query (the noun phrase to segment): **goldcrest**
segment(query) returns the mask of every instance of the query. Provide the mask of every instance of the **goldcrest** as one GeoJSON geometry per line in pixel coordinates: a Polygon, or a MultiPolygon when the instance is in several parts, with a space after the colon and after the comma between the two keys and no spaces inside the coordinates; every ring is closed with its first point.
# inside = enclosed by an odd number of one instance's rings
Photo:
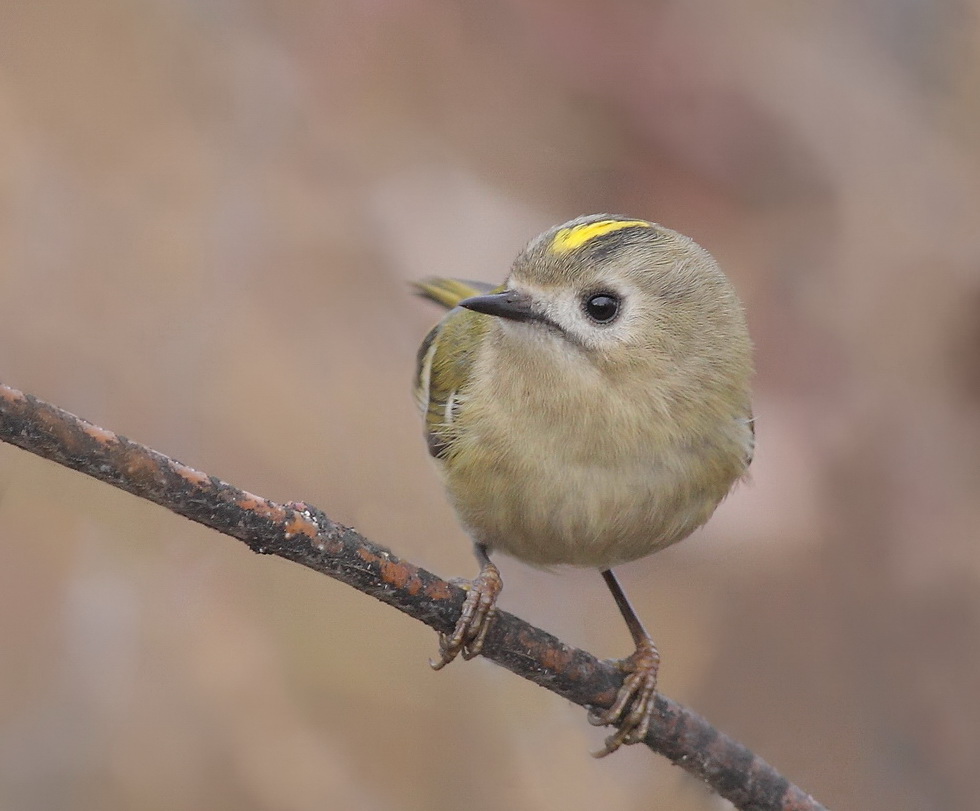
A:
{"type": "Polygon", "coordinates": [[[490,555],[498,550],[535,566],[573,565],[600,569],[633,635],[638,650],[620,663],[627,676],[612,708],[592,711],[590,721],[619,727],[597,756],[645,739],[653,707],[660,655],[626,598],[610,568],[651,554],[683,539],[705,522],[752,461],[754,438],[749,389],[751,346],[742,308],[733,287],[709,253],[687,237],[652,222],[602,214],[578,218],[544,232],[524,247],[502,286],[448,279],[430,279],[417,284],[418,292],[451,310],[424,340],[418,354],[416,393],[425,424],[425,435],[459,519],[473,540],[482,571],[470,587],[456,631],[440,638],[439,669],[461,653],[467,659],[480,653],[502,583],[490,555]]]}

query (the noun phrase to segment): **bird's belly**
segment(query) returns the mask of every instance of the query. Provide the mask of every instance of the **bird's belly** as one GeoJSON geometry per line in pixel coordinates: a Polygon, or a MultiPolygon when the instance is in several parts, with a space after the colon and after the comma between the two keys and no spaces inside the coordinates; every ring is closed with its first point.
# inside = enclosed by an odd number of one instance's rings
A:
{"type": "Polygon", "coordinates": [[[694,484],[703,480],[693,459],[671,471],[652,461],[604,465],[556,458],[529,460],[525,453],[511,457],[475,459],[472,465],[454,465],[452,472],[447,471],[447,485],[461,519],[478,541],[527,562],[540,566],[571,565],[605,568],[640,558],[682,539],[707,520],[730,486],[731,479],[709,492],[694,484]]]}

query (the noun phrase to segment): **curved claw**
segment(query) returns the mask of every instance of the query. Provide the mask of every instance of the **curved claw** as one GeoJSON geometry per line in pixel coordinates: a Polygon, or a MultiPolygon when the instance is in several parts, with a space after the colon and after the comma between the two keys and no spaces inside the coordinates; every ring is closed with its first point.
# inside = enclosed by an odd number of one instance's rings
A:
{"type": "Polygon", "coordinates": [[[617,731],[606,739],[603,748],[593,753],[593,757],[600,758],[612,753],[622,746],[642,742],[648,733],[656,695],[657,675],[661,658],[652,639],[647,638],[640,642],[635,653],[620,663],[620,667],[628,673],[612,705],[606,710],[592,710],[587,717],[590,723],[597,726],[608,725],[618,725],[617,731]]]}
{"type": "Polygon", "coordinates": [[[435,670],[439,670],[452,661],[460,654],[467,660],[479,655],[482,649],[486,635],[496,610],[496,600],[502,588],[502,581],[497,567],[491,562],[487,561],[482,567],[479,576],[463,586],[468,593],[454,631],[450,634],[440,634],[439,645],[440,659],[430,661],[430,666],[435,670]]]}

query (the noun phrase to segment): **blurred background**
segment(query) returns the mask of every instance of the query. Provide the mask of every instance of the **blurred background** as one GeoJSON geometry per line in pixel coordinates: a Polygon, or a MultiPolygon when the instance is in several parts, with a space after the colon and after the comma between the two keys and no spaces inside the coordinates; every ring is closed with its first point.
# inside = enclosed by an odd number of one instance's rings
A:
{"type": "MultiPolygon", "coordinates": [[[[439,311],[407,293],[407,281],[432,273],[500,281],[520,247],[540,230],[578,214],[604,211],[649,218],[691,235],[715,254],[742,294],[757,347],[757,452],[752,477],[691,540],[619,572],[663,651],[662,691],[694,707],[834,809],[975,809],[980,733],[980,24],[980,0],[725,3],[391,0],[360,2],[37,0],[0,9],[0,380],[273,500],[303,499],[444,576],[472,576],[477,568],[429,463],[409,390],[416,346],[439,311]]],[[[684,772],[636,747],[598,763],[588,756],[603,738],[579,709],[478,659],[433,674],[434,633],[345,586],[202,529],[161,509],[3,444],[0,448],[0,807],[14,809],[681,809],[728,808],[684,772]]],[[[503,558],[504,607],[603,657],[630,653],[629,635],[595,572],[540,573],[503,558]]]]}

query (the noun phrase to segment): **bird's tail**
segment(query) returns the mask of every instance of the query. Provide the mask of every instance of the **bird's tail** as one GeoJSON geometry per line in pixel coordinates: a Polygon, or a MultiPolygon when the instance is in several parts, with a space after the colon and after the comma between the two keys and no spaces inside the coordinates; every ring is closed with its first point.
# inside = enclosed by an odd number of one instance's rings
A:
{"type": "Polygon", "coordinates": [[[494,289],[494,285],[483,282],[437,277],[432,277],[412,283],[416,293],[437,303],[448,309],[456,307],[459,302],[467,298],[488,293],[494,289]]]}

